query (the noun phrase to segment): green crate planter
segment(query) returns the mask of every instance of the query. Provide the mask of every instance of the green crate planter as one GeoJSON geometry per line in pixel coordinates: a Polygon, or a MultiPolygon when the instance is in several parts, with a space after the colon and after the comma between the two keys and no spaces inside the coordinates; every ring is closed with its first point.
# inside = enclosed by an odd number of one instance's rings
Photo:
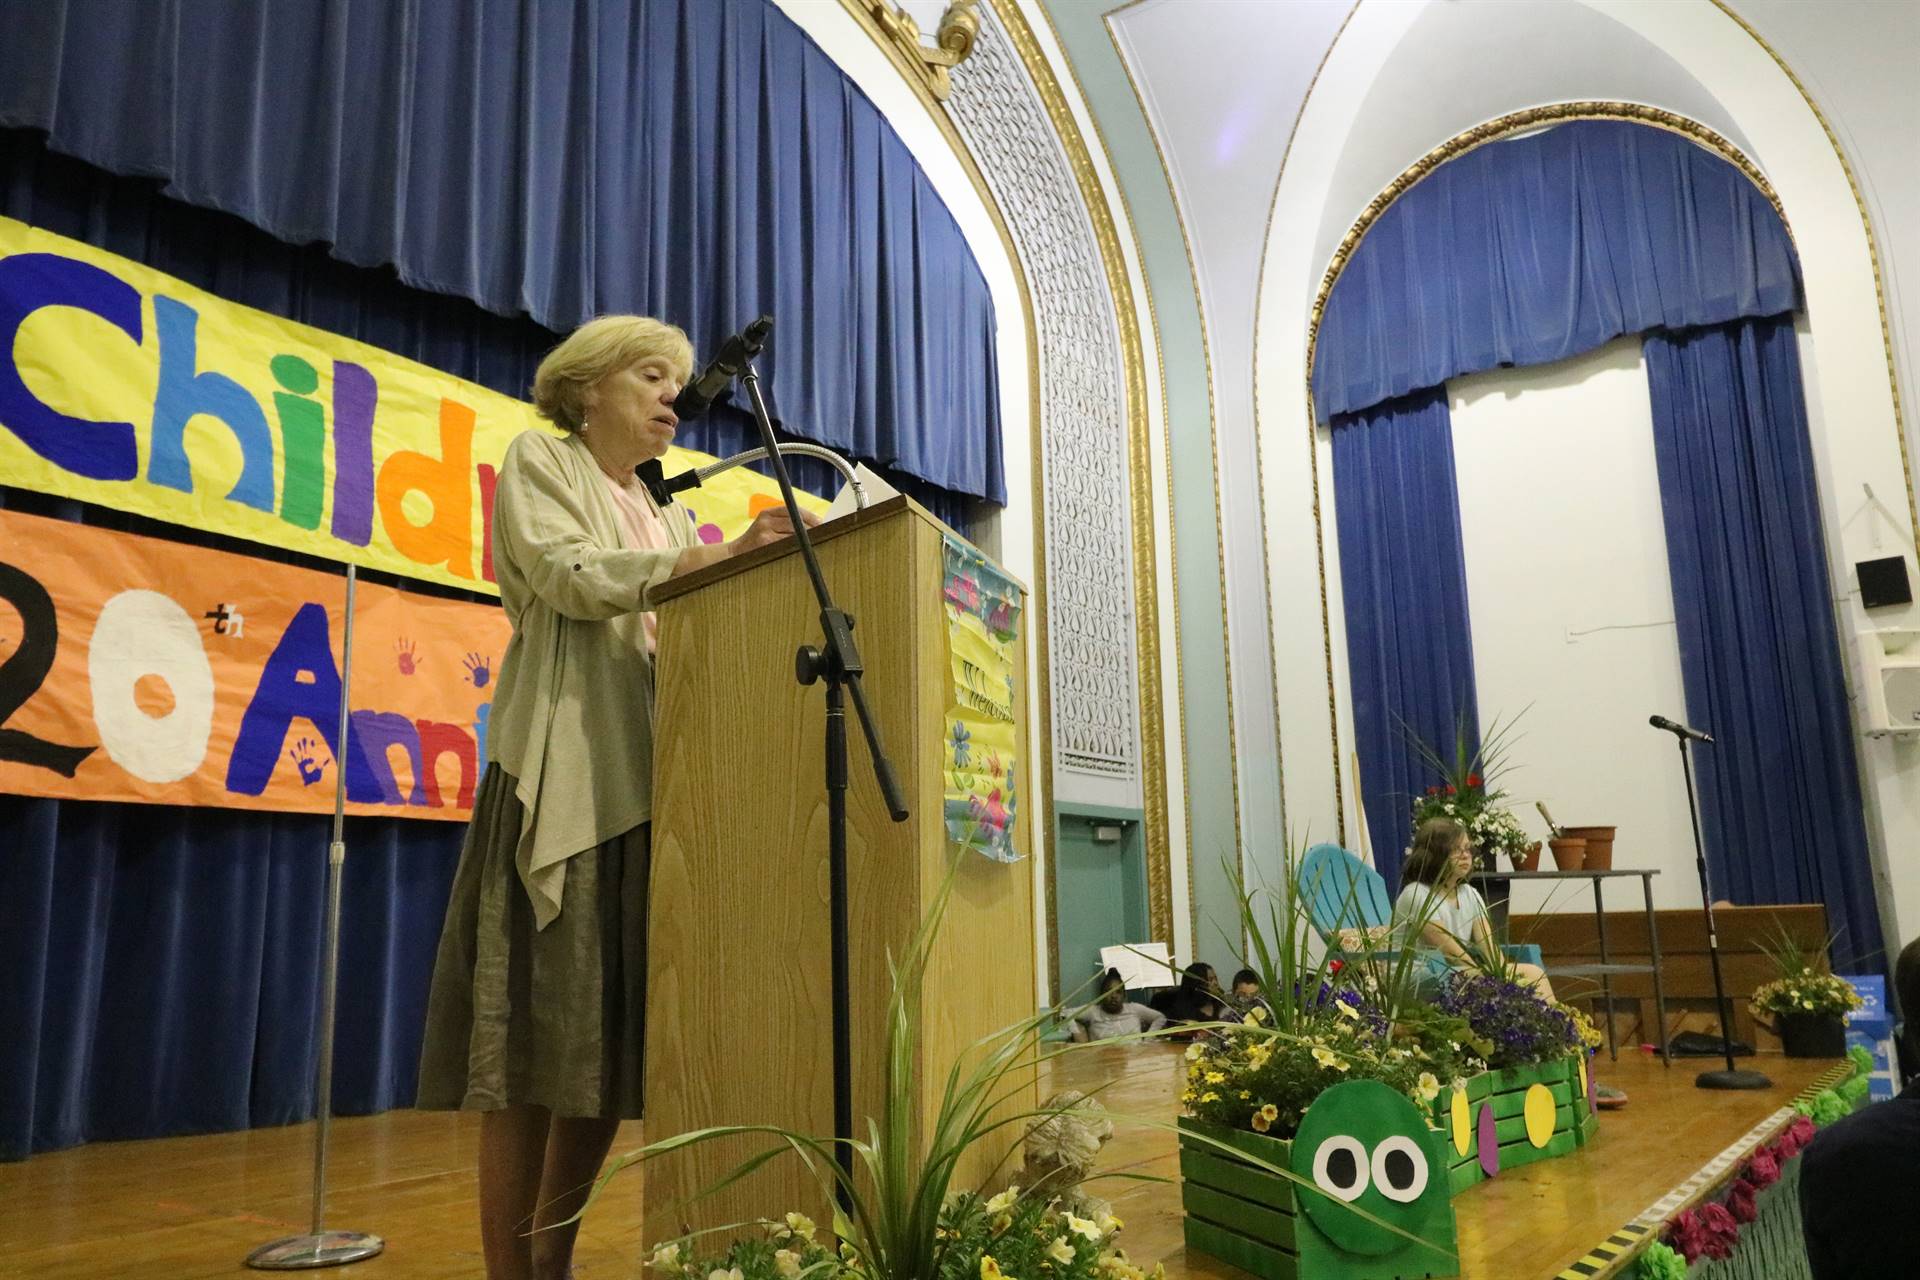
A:
{"type": "Polygon", "coordinates": [[[1431,1105],[1431,1118],[1445,1136],[1449,1184],[1455,1195],[1488,1177],[1480,1161],[1481,1109],[1490,1110],[1498,1152],[1496,1172],[1570,1153],[1594,1139],[1598,1126],[1584,1090],[1581,1060],[1569,1058],[1479,1074],[1467,1082],[1467,1120],[1465,1152],[1455,1141],[1452,1092],[1446,1092],[1431,1105]],[[1544,1146],[1536,1146],[1526,1137],[1525,1100],[1535,1085],[1547,1089],[1554,1105],[1554,1125],[1544,1146]]]}
{"type": "Polygon", "coordinates": [[[1179,1119],[1185,1241],[1189,1249],[1227,1262],[1265,1280],[1400,1280],[1455,1275],[1456,1234],[1442,1144],[1410,1102],[1397,1109],[1405,1116],[1397,1125],[1382,1118],[1397,1114],[1389,1104],[1401,1096],[1373,1081],[1351,1081],[1326,1091],[1303,1119],[1301,1133],[1316,1143],[1351,1130],[1365,1150],[1364,1133],[1396,1140],[1403,1132],[1418,1142],[1428,1161],[1428,1188],[1409,1206],[1391,1202],[1375,1188],[1362,1193],[1361,1207],[1436,1244],[1443,1254],[1419,1248],[1335,1207],[1331,1201],[1243,1158],[1241,1154],[1310,1177],[1312,1167],[1294,1168],[1294,1141],[1215,1126],[1189,1117],[1179,1119]],[[1330,1218],[1337,1232],[1357,1231],[1372,1242],[1355,1240],[1374,1252],[1350,1250],[1328,1234],[1330,1218]],[[1367,1103],[1354,1123],[1355,1101],[1367,1103]],[[1387,1095],[1386,1105],[1369,1090],[1387,1095]]]}

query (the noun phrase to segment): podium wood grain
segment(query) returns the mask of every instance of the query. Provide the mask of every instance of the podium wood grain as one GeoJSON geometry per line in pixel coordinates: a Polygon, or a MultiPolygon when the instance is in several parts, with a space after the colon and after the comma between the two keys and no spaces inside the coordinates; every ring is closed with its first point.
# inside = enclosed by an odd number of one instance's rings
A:
{"type": "MultiPolygon", "coordinates": [[[[660,602],[647,1059],[647,1132],[652,1141],[717,1125],[770,1124],[827,1139],[833,1132],[824,691],[795,682],[794,651],[820,639],[817,611],[801,558],[785,547],[767,549],[678,580],[660,602]]],[[[900,957],[951,865],[942,807],[943,720],[950,684],[942,587],[941,526],[908,500],[896,499],[820,530],[818,556],[838,603],[856,618],[868,699],[909,800],[910,820],[893,824],[878,793],[864,739],[849,703],[848,852],[855,1135],[864,1138],[884,1092],[889,956],[900,957]]],[[[999,865],[970,853],[962,859],[951,907],[931,955],[917,1024],[918,1116],[925,1128],[955,1057],[971,1042],[1034,1011],[1033,863],[999,865]]],[[[804,1209],[824,1223],[827,1204],[798,1158],[784,1155],[720,1193],[688,1203],[774,1139],[752,1134],[696,1145],[647,1166],[647,1239],[804,1209]]],[[[1013,1144],[1018,1129],[970,1154],[955,1185],[977,1184],[1013,1144]]],[[[1015,830],[1024,851],[1035,816],[1029,808],[1015,830]]],[[[1034,1105],[1031,1082],[1008,1105],[1034,1105]]],[[[1016,670],[1025,724],[1025,661],[1016,670]]],[[[1032,796],[1023,755],[1019,795],[1032,796]]]]}

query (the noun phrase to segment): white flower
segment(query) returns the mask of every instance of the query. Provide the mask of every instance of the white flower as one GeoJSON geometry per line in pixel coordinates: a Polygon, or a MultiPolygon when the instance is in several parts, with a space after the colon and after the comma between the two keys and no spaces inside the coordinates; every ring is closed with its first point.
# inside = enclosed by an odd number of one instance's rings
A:
{"type": "Polygon", "coordinates": [[[1184,1056],[1189,1062],[1196,1061],[1203,1056],[1204,1048],[1200,1042],[1196,1041],[1187,1046],[1184,1056]]]}
{"type": "Polygon", "coordinates": [[[680,1256],[680,1245],[676,1242],[659,1245],[651,1257],[649,1265],[662,1272],[673,1272],[679,1270],[680,1256]]]}
{"type": "Polygon", "coordinates": [[[1019,1198],[1020,1190],[1018,1186],[1014,1185],[989,1199],[984,1207],[987,1214],[996,1214],[1009,1210],[1019,1198]]]}
{"type": "Polygon", "coordinates": [[[793,1234],[809,1242],[814,1242],[816,1227],[813,1221],[804,1214],[796,1212],[790,1212],[785,1215],[786,1225],[793,1234]]]}
{"type": "Polygon", "coordinates": [[[774,1261],[779,1275],[790,1280],[801,1275],[802,1269],[799,1255],[791,1250],[782,1249],[775,1252],[774,1261]]]}
{"type": "Polygon", "coordinates": [[[741,1268],[735,1267],[730,1269],[715,1269],[709,1272],[706,1280],[745,1280],[741,1268]]]}
{"type": "Polygon", "coordinates": [[[1048,1248],[1047,1253],[1049,1257],[1063,1265],[1070,1264],[1075,1256],[1075,1249],[1062,1237],[1054,1240],[1048,1248]]]}
{"type": "Polygon", "coordinates": [[[1081,1236],[1091,1242],[1097,1243],[1103,1234],[1093,1221],[1078,1217],[1070,1212],[1065,1215],[1068,1226],[1072,1232],[1081,1236]]]}

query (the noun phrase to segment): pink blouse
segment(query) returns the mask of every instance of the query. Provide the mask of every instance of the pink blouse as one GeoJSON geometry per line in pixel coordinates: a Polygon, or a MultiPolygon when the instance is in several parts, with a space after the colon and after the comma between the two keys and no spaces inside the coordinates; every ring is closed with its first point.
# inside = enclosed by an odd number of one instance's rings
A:
{"type": "MultiPolygon", "coordinates": [[[[608,491],[627,548],[638,550],[668,550],[674,546],[663,518],[642,492],[629,489],[601,470],[599,474],[608,491]]],[[[653,653],[656,641],[656,616],[651,610],[641,614],[648,653],[653,653]]]]}

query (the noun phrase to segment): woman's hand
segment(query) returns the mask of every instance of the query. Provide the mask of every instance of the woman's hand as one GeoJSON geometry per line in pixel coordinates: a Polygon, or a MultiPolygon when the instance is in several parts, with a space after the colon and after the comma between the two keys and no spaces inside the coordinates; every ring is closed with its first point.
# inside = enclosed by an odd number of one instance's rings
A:
{"type": "MultiPolygon", "coordinates": [[[[793,527],[788,510],[782,505],[761,510],[746,531],[728,543],[728,555],[737,555],[775,542],[792,535],[793,527]]],[[[821,523],[819,517],[802,509],[800,514],[809,529],[821,523]]]]}

